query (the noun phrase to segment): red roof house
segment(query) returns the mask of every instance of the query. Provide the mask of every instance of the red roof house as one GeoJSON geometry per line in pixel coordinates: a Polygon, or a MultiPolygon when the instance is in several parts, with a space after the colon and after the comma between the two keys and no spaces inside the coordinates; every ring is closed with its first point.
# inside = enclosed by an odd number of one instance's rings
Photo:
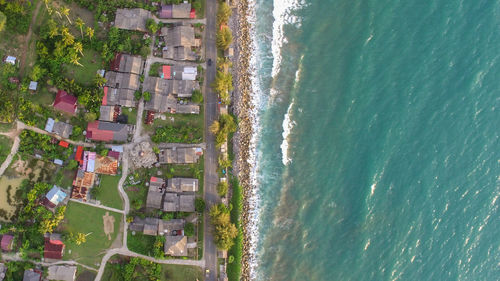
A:
{"type": "Polygon", "coordinates": [[[83,148],[82,146],[78,146],[76,152],[75,156],[75,160],[79,162],[80,165],[84,164],[83,163],[83,148]]]}
{"type": "Polygon", "coordinates": [[[63,254],[65,246],[63,242],[58,238],[54,238],[54,235],[50,235],[50,237],[46,237],[45,239],[44,256],[45,259],[62,259],[63,254]]]}
{"type": "Polygon", "coordinates": [[[99,141],[126,141],[128,136],[128,128],[126,124],[98,121],[94,121],[89,123],[88,123],[86,135],[87,138],[92,140],[99,141]]]}
{"type": "Polygon", "coordinates": [[[165,79],[172,79],[171,76],[171,66],[167,65],[163,65],[162,68],[162,78],[165,79]]]}
{"type": "Polygon", "coordinates": [[[2,236],[1,243],[1,247],[2,251],[10,251],[12,250],[12,246],[14,237],[11,235],[5,234],[2,236]]]}
{"type": "Polygon", "coordinates": [[[76,113],[77,105],[77,99],[75,96],[69,95],[66,91],[60,90],[59,90],[54,101],[53,106],[56,109],[65,112],[69,114],[74,114],[76,113]]]}
{"type": "Polygon", "coordinates": [[[192,19],[196,18],[196,12],[194,8],[192,8],[190,12],[190,18],[192,19]]]}
{"type": "Polygon", "coordinates": [[[67,148],[69,147],[69,143],[65,141],[61,140],[59,143],[59,147],[60,146],[67,148]]]}
{"type": "Polygon", "coordinates": [[[107,101],[108,87],[106,86],[104,87],[103,88],[104,95],[102,101],[102,105],[105,106],[107,105],[107,101]]]}

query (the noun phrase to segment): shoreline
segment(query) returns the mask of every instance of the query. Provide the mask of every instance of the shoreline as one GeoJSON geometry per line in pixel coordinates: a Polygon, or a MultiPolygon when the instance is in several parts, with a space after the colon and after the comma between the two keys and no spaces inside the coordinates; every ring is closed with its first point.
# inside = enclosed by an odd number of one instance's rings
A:
{"type": "Polygon", "coordinates": [[[229,26],[236,33],[233,33],[234,43],[233,72],[233,82],[234,86],[233,99],[233,112],[238,118],[239,123],[238,130],[233,137],[233,142],[234,152],[236,156],[234,167],[234,171],[243,190],[243,211],[240,220],[243,231],[243,250],[241,263],[242,267],[240,280],[250,280],[250,257],[249,232],[248,228],[250,217],[249,219],[250,202],[248,201],[253,188],[250,177],[250,172],[253,166],[248,161],[250,157],[251,140],[254,133],[253,126],[254,116],[252,115],[254,108],[251,101],[252,97],[251,65],[250,65],[252,46],[251,27],[248,21],[249,11],[249,5],[248,0],[239,0],[237,4],[236,11],[233,7],[233,15],[230,20],[229,26]]]}

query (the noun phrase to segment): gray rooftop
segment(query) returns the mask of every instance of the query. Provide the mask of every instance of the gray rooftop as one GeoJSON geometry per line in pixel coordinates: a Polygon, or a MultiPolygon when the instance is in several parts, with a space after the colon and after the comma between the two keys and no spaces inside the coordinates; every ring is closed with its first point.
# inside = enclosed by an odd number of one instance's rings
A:
{"type": "Polygon", "coordinates": [[[111,71],[107,71],[105,75],[106,83],[105,85],[109,87],[119,89],[123,89],[138,90],[140,81],[139,80],[139,75],[130,73],[124,73],[111,71]]]}
{"type": "Polygon", "coordinates": [[[61,122],[55,122],[53,127],[52,132],[62,137],[63,138],[69,138],[72,133],[73,126],[67,123],[61,122]]]}
{"type": "Polygon", "coordinates": [[[117,9],[116,13],[115,22],[115,27],[122,29],[138,31],[147,32],[146,23],[147,19],[151,17],[151,12],[143,9],[117,9]]]}
{"type": "Polygon", "coordinates": [[[51,280],[71,281],[75,280],[77,268],[76,266],[52,266],[48,267],[48,279],[51,280]]]}
{"type": "Polygon", "coordinates": [[[167,190],[167,191],[172,192],[194,192],[198,191],[198,179],[188,178],[170,178],[172,179],[168,179],[167,190]]]}
{"type": "Polygon", "coordinates": [[[166,255],[173,256],[187,256],[187,237],[183,236],[165,236],[166,240],[164,246],[164,250],[166,255]]]}

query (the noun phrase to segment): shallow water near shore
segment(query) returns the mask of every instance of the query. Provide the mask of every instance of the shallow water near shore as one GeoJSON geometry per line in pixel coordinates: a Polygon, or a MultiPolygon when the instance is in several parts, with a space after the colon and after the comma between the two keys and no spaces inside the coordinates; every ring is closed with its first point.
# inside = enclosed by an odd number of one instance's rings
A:
{"type": "Polygon", "coordinates": [[[500,74],[500,3],[486,0],[470,1],[447,0],[419,1],[276,0],[272,1],[256,0],[254,29],[256,74],[253,87],[259,101],[255,181],[257,189],[253,255],[251,275],[253,280],[498,280],[500,253],[500,199],[500,148],[498,135],[500,74]]]}

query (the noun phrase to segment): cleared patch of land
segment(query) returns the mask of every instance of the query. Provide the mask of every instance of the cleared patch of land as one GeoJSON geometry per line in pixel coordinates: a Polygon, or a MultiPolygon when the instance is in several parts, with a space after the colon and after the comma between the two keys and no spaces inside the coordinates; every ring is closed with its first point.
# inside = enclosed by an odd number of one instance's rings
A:
{"type": "Polygon", "coordinates": [[[75,79],[75,81],[84,85],[88,86],[92,84],[97,73],[97,70],[104,68],[103,62],[101,57],[99,53],[93,50],[89,49],[84,49],[83,54],[79,62],[84,66],[69,64],[65,66],[66,70],[66,77],[69,79],[75,79]]]}
{"type": "Polygon", "coordinates": [[[101,182],[99,187],[97,187],[99,191],[97,197],[97,198],[103,205],[114,208],[118,209],[122,209],[122,200],[119,194],[118,187],[117,188],[120,176],[116,175],[117,176],[101,175],[101,182]]]}
{"type": "Polygon", "coordinates": [[[71,241],[65,241],[66,248],[63,260],[74,260],[86,265],[95,267],[100,261],[105,253],[106,249],[110,248],[117,235],[120,230],[120,224],[122,217],[120,214],[106,211],[106,210],[74,202],[69,202],[66,212],[63,227],[64,232],[70,233],[83,233],[87,235],[87,239],[85,243],[78,245],[71,241]],[[104,228],[103,216],[107,213],[114,218],[113,227],[113,232],[106,235],[104,228]]]}

